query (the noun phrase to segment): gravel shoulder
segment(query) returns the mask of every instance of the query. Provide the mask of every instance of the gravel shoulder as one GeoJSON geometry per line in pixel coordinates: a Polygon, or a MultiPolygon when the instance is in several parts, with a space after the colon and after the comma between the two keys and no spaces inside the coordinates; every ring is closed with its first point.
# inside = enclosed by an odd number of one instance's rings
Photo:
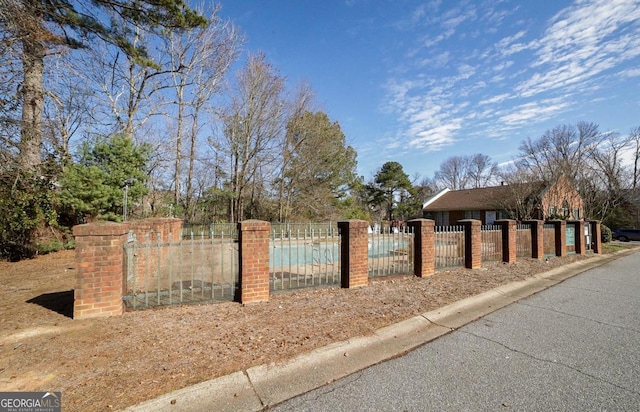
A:
{"type": "Polygon", "coordinates": [[[274,294],[268,303],[244,305],[230,302],[202,305],[180,306],[127,313],[122,317],[82,320],[71,320],[75,270],[74,251],[64,251],[17,263],[0,262],[0,391],[61,391],[64,411],[117,410],[156,397],[164,393],[264,363],[284,361],[304,352],[353,337],[367,335],[382,327],[437,308],[515,280],[521,280],[550,269],[590,257],[575,255],[545,260],[523,259],[512,265],[486,261],[481,269],[460,269],[440,271],[425,280],[408,275],[374,279],[368,287],[357,289],[319,288],[274,294]]]}

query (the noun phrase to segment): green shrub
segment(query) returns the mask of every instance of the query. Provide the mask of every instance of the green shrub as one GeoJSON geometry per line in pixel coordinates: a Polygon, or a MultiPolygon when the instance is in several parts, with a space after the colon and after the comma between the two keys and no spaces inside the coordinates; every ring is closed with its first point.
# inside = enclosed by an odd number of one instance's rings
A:
{"type": "Polygon", "coordinates": [[[610,228],[609,227],[605,225],[601,225],[601,236],[602,242],[607,243],[611,241],[612,239],[612,232],[610,228]]]}
{"type": "Polygon", "coordinates": [[[11,170],[0,178],[0,257],[11,261],[15,261],[32,257],[38,253],[37,236],[38,230],[48,225],[56,225],[55,196],[51,182],[45,177],[15,170],[11,170]]]}
{"type": "Polygon", "coordinates": [[[37,250],[38,254],[46,254],[63,250],[69,250],[75,248],[75,240],[66,241],[66,242],[56,239],[38,242],[37,246],[37,250]]]}

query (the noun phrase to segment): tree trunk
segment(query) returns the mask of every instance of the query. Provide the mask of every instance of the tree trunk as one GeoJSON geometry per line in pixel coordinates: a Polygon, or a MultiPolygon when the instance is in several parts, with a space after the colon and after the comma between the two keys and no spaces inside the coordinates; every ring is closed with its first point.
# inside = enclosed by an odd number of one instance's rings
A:
{"type": "MultiPolygon", "coordinates": [[[[23,50],[22,61],[24,73],[23,81],[21,85],[22,99],[22,116],[20,150],[20,163],[21,169],[35,171],[39,166],[41,162],[40,150],[42,141],[42,124],[44,97],[43,75],[44,71],[44,57],[45,47],[37,41],[32,42],[25,40],[23,44],[23,50]]],[[[30,38],[25,35],[26,40],[30,38]]]]}
{"type": "Polygon", "coordinates": [[[191,129],[190,144],[190,149],[188,163],[188,170],[186,186],[186,208],[187,216],[193,217],[195,210],[195,199],[193,185],[195,165],[196,163],[196,152],[198,128],[199,106],[195,107],[191,129]]]}
{"type": "Polygon", "coordinates": [[[183,139],[182,130],[183,132],[184,114],[184,77],[180,77],[180,82],[177,86],[177,98],[178,110],[177,121],[175,162],[174,169],[174,204],[178,207],[181,200],[181,167],[183,139]]]}

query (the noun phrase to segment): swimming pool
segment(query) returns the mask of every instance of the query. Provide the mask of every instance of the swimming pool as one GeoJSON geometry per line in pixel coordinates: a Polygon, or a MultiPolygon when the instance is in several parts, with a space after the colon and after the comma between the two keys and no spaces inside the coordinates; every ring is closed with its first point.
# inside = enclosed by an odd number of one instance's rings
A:
{"type": "MultiPolygon", "coordinates": [[[[331,264],[339,261],[340,251],[340,247],[339,243],[331,242],[318,242],[276,241],[271,243],[270,248],[270,257],[271,266],[281,266],[311,264],[331,264]]],[[[401,250],[407,250],[410,245],[409,239],[382,237],[377,238],[370,238],[368,244],[368,258],[374,258],[389,257],[394,251],[401,250]]]]}

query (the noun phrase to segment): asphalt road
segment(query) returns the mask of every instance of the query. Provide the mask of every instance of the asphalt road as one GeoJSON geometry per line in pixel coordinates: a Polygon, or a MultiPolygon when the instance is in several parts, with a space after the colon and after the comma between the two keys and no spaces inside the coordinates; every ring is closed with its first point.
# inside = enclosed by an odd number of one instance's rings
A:
{"type": "Polygon", "coordinates": [[[551,288],[499,310],[396,359],[379,364],[271,408],[275,411],[474,411],[584,411],[601,410],[640,411],[640,251],[583,273],[551,288]]]}

